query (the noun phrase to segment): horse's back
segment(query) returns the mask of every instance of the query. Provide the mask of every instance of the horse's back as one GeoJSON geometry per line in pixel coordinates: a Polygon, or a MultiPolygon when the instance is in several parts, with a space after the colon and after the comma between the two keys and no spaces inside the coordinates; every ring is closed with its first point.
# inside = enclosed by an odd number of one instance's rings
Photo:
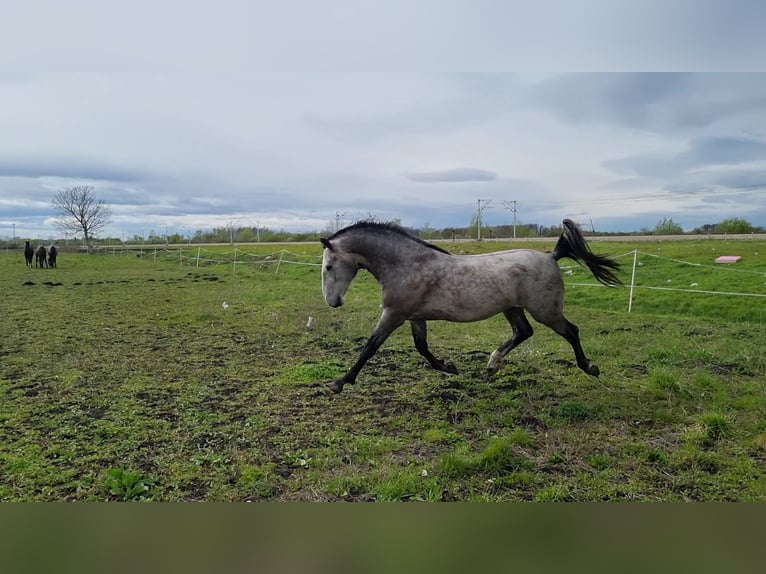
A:
{"type": "Polygon", "coordinates": [[[461,262],[477,276],[487,279],[499,280],[511,278],[516,282],[528,284],[546,282],[556,284],[561,281],[561,275],[557,264],[548,253],[526,249],[503,251],[480,255],[463,256],[461,262]]]}
{"type": "Polygon", "coordinates": [[[563,300],[563,284],[560,270],[550,254],[532,250],[512,250],[480,255],[452,256],[427,269],[420,270],[424,285],[438,285],[438,288],[422,288],[418,309],[413,315],[420,319],[442,319],[459,322],[470,322],[485,319],[514,307],[522,307],[529,310],[534,316],[546,308],[561,309],[563,300]]]}
{"type": "Polygon", "coordinates": [[[560,270],[556,262],[548,253],[527,249],[500,251],[483,257],[469,256],[468,261],[478,277],[483,277],[500,291],[504,291],[513,301],[515,305],[526,307],[530,298],[540,299],[548,293],[557,295],[563,283],[560,270]]]}

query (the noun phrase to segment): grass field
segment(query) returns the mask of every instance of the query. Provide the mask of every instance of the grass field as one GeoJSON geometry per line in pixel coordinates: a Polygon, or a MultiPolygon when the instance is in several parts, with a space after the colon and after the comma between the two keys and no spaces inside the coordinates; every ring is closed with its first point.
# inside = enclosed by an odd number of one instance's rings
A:
{"type": "MultiPolygon", "coordinates": [[[[435,354],[453,359],[461,374],[448,375],[431,370],[413,348],[408,328],[397,331],[363,370],[357,384],[334,396],[318,383],[337,377],[352,363],[378,317],[379,287],[363,272],[350,289],[345,307],[331,310],[321,298],[319,267],[286,262],[317,263],[319,245],[291,245],[278,269],[275,245],[248,246],[234,256],[229,248],[208,249],[197,267],[198,251],[112,255],[60,254],[58,270],[25,269],[21,252],[0,253],[0,283],[4,295],[0,344],[0,500],[92,500],[221,501],[270,500],[349,501],[762,500],[766,499],[766,297],[703,294],[694,290],[766,294],[766,242],[687,241],[675,243],[593,243],[594,250],[621,256],[623,280],[629,283],[634,249],[638,250],[633,310],[627,314],[629,290],[587,286],[595,280],[566,259],[567,316],[580,327],[583,347],[603,373],[598,381],[576,369],[570,345],[546,328],[535,324],[535,336],[512,352],[491,383],[483,378],[490,351],[509,336],[503,317],[473,324],[431,323],[428,339],[435,354]],[[742,254],[741,263],[724,268],[712,262],[720,254],[742,254]]],[[[498,243],[446,244],[450,251],[472,253],[509,247],[498,243]]]]}

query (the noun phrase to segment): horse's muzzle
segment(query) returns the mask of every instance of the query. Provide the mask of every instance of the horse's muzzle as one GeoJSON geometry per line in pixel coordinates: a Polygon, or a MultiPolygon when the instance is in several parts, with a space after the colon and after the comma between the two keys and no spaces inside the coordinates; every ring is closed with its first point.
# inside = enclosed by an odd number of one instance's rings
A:
{"type": "Polygon", "coordinates": [[[343,305],[344,302],[342,297],[339,297],[339,298],[327,301],[328,305],[334,308],[337,308],[343,305]]]}

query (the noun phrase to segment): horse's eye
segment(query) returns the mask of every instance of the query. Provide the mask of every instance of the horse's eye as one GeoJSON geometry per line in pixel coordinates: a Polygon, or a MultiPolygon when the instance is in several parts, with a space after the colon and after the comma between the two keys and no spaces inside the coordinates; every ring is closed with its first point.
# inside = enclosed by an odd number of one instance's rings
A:
{"type": "Polygon", "coordinates": [[[330,271],[332,269],[332,265],[328,265],[324,268],[328,271],[330,271]]]}

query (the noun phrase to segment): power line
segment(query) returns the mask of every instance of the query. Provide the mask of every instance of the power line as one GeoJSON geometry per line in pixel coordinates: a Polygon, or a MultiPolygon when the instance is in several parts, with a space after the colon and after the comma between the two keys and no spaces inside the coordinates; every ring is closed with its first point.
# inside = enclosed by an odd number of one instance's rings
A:
{"type": "Polygon", "coordinates": [[[513,238],[516,238],[516,227],[517,207],[517,203],[516,199],[511,201],[503,201],[503,206],[509,211],[513,212],[513,238]]]}

